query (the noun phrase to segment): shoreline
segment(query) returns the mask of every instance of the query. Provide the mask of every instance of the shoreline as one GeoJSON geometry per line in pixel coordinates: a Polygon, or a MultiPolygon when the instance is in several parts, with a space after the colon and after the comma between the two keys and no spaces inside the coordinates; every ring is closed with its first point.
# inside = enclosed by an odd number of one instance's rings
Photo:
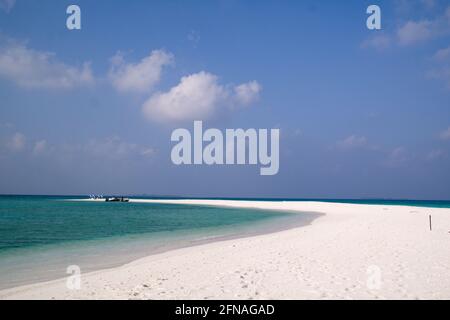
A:
{"type": "MultiPolygon", "coordinates": [[[[273,216],[267,219],[208,228],[203,228],[196,230],[189,230],[175,231],[176,235],[171,235],[172,231],[165,231],[163,236],[154,234],[140,235],[133,239],[122,237],[104,238],[48,245],[51,256],[64,255],[64,250],[76,251],[79,256],[77,263],[86,274],[120,267],[137,260],[147,257],[179,249],[188,248],[216,242],[238,239],[279,232],[293,228],[304,227],[321,215],[313,212],[279,212],[285,215],[276,218],[277,212],[272,212],[273,216]],[[92,256],[92,252],[100,252],[104,250],[108,252],[98,257],[97,262],[87,262],[85,256],[92,256]],[[123,252],[128,248],[134,252],[130,253],[123,252]]],[[[57,274],[44,274],[43,269],[36,269],[34,276],[22,275],[22,279],[14,281],[0,279],[6,281],[0,284],[0,292],[16,288],[61,280],[67,277],[61,270],[65,270],[67,265],[52,265],[53,269],[61,269],[57,274]]],[[[247,210],[266,212],[271,210],[252,208],[242,208],[245,215],[247,210]]],[[[68,201],[97,202],[102,200],[82,199],[72,199],[68,201]]],[[[146,201],[137,200],[129,202],[141,203],[146,201]]],[[[69,261],[74,259],[65,257],[65,260],[69,261]]],[[[229,206],[222,206],[226,208],[232,208],[229,206]]],[[[25,248],[31,251],[32,248],[25,248]]],[[[177,204],[183,206],[186,204],[177,204]]]]}
{"type": "Polygon", "coordinates": [[[435,298],[450,299],[450,258],[447,252],[450,244],[450,209],[401,206],[306,202],[219,200],[167,200],[133,199],[133,202],[190,204],[262,209],[266,210],[325,213],[308,225],[267,234],[218,241],[172,250],[138,259],[123,266],[82,274],[82,290],[67,290],[64,279],[13,288],[0,291],[0,299],[215,299],[382,299],[386,298],[405,299],[435,298]],[[382,287],[377,289],[367,288],[368,267],[377,265],[382,271],[382,287]],[[432,214],[434,223],[432,233],[427,228],[428,214],[432,214]]]}

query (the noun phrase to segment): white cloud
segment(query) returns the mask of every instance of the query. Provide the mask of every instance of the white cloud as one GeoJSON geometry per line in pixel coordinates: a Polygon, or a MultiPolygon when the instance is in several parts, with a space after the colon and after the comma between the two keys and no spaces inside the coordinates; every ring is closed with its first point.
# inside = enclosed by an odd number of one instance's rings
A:
{"type": "Polygon", "coordinates": [[[436,52],[434,56],[434,59],[438,61],[450,61],[450,45],[449,47],[441,49],[436,52]]]}
{"type": "Polygon", "coordinates": [[[450,128],[449,126],[446,130],[442,131],[440,135],[441,139],[446,140],[450,140],[450,128]]]}
{"type": "Polygon", "coordinates": [[[26,138],[24,134],[17,132],[11,137],[7,144],[10,150],[17,152],[21,151],[24,149],[26,142],[26,138]]]}
{"type": "Polygon", "coordinates": [[[362,147],[367,145],[367,140],[364,136],[360,136],[352,135],[350,136],[337,142],[337,144],[338,148],[345,149],[350,149],[362,147]]]}
{"type": "Polygon", "coordinates": [[[434,36],[436,31],[435,30],[435,26],[433,22],[428,20],[424,20],[419,22],[411,21],[407,22],[401,27],[397,30],[397,35],[400,45],[410,45],[427,40],[434,36]]]}
{"type": "Polygon", "coordinates": [[[168,92],[155,94],[144,103],[143,108],[144,113],[150,118],[162,121],[173,121],[202,119],[211,115],[216,107],[220,104],[227,98],[227,94],[225,88],[219,84],[215,75],[203,71],[198,73],[183,77],[178,85],[171,88],[168,92]]]}
{"type": "Polygon", "coordinates": [[[261,88],[260,84],[256,81],[250,81],[250,82],[239,85],[234,88],[235,93],[235,97],[238,104],[246,106],[249,105],[254,102],[258,99],[261,88]]]}
{"type": "Polygon", "coordinates": [[[423,12],[428,11],[428,17],[418,21],[410,20],[406,20],[402,17],[400,20],[407,21],[402,24],[392,33],[377,33],[362,42],[361,48],[374,48],[378,50],[386,49],[392,45],[407,46],[422,43],[441,36],[447,36],[450,32],[450,6],[441,9],[440,11],[436,10],[437,2],[432,0],[411,1],[403,0],[398,0],[395,4],[397,11],[397,15],[401,16],[406,15],[411,15],[411,12],[423,12]]]}
{"type": "Polygon", "coordinates": [[[150,55],[144,58],[138,63],[134,64],[125,62],[122,53],[117,53],[111,60],[111,68],[109,74],[110,79],[117,90],[124,92],[150,92],[156,84],[160,81],[162,68],[173,63],[173,55],[162,50],[153,50],[150,55]]]}
{"type": "Polygon", "coordinates": [[[33,149],[33,153],[36,155],[41,154],[47,149],[47,141],[45,140],[41,140],[36,142],[33,149]]]}
{"type": "MultiPolygon", "coordinates": [[[[450,6],[447,6],[444,10],[443,8],[444,13],[433,17],[428,19],[424,19],[419,21],[408,21],[400,27],[397,31],[397,36],[399,44],[405,46],[423,42],[441,36],[447,36],[450,32],[450,6]]],[[[428,4],[431,5],[431,2],[428,4]]]]}
{"type": "Polygon", "coordinates": [[[150,119],[162,122],[193,120],[202,120],[211,116],[223,106],[247,105],[255,100],[262,87],[255,81],[236,86],[233,91],[227,87],[218,83],[218,77],[208,72],[201,71],[201,72],[182,77],[179,83],[166,92],[159,92],[150,97],[143,105],[143,113],[150,119]]]}
{"type": "Polygon", "coordinates": [[[7,13],[9,13],[11,11],[15,4],[16,0],[0,0],[0,8],[6,12],[7,13]]]}
{"type": "Polygon", "coordinates": [[[93,84],[94,80],[90,67],[88,63],[84,63],[82,67],[75,67],[67,65],[56,60],[53,54],[46,52],[42,52],[27,48],[24,44],[8,41],[0,46],[0,75],[13,81],[20,86],[34,88],[48,88],[52,89],[63,88],[71,88],[77,86],[93,84]]]}

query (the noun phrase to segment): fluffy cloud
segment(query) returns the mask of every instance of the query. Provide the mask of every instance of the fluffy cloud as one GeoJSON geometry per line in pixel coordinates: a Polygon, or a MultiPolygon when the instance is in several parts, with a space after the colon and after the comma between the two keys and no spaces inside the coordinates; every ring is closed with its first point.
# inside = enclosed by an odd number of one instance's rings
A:
{"type": "Polygon", "coordinates": [[[218,84],[216,76],[202,71],[188,76],[182,77],[180,83],[165,93],[158,93],[154,95],[144,103],[143,108],[144,113],[150,118],[163,121],[174,121],[188,119],[201,119],[209,116],[213,112],[215,107],[226,99],[227,95],[224,87],[218,84]]]}
{"type": "Polygon", "coordinates": [[[117,53],[111,60],[111,68],[109,73],[109,77],[116,89],[123,92],[150,92],[156,84],[160,81],[162,69],[165,66],[170,65],[173,61],[173,55],[162,50],[153,50],[150,55],[144,58],[138,63],[134,64],[125,62],[122,53],[117,53]]]}
{"type": "Polygon", "coordinates": [[[236,100],[239,105],[243,105],[245,106],[249,105],[257,100],[259,96],[259,94],[261,90],[261,85],[256,81],[253,81],[239,85],[234,88],[236,100]]]}
{"type": "Polygon", "coordinates": [[[367,140],[364,136],[360,136],[352,135],[350,136],[337,142],[337,147],[341,149],[350,149],[362,147],[367,145],[367,140]]]}
{"type": "Polygon", "coordinates": [[[77,86],[93,84],[94,80],[90,67],[88,63],[84,63],[82,67],[75,67],[67,65],[56,60],[53,54],[46,52],[42,52],[30,49],[23,44],[8,41],[0,46],[0,75],[13,81],[20,86],[34,88],[48,88],[52,89],[65,88],[71,88],[77,86]]]}
{"type": "Polygon", "coordinates": [[[179,84],[173,87],[168,92],[157,93],[150,97],[143,105],[143,112],[148,118],[162,122],[180,121],[187,120],[204,119],[209,117],[222,106],[247,105],[255,100],[261,88],[259,84],[255,81],[239,85],[232,90],[218,83],[218,77],[212,74],[202,71],[201,72],[187,76],[181,78],[179,84]]]}
{"type": "MultiPolygon", "coordinates": [[[[450,34],[450,6],[441,9],[444,13],[439,15],[418,21],[408,21],[399,27],[396,33],[399,45],[405,46],[423,42],[440,36],[444,36],[450,34]]],[[[432,6],[436,5],[434,2],[432,6]]],[[[432,4],[430,2],[428,5],[432,4]]]]}
{"type": "Polygon", "coordinates": [[[401,27],[397,31],[397,35],[400,45],[409,45],[424,41],[429,39],[436,34],[435,25],[432,21],[424,20],[418,22],[412,21],[408,21],[401,27]]]}
{"type": "Polygon", "coordinates": [[[394,32],[386,33],[385,31],[376,33],[362,42],[361,47],[366,48],[385,49],[393,45],[406,46],[417,44],[442,36],[450,34],[450,6],[440,8],[440,12],[445,12],[437,15],[430,12],[439,12],[434,9],[437,5],[436,1],[431,0],[411,1],[401,0],[396,2],[397,14],[400,16],[406,15],[411,15],[411,11],[415,11],[428,12],[428,17],[421,20],[407,20],[402,17],[400,20],[405,22],[397,27],[394,32]]]}

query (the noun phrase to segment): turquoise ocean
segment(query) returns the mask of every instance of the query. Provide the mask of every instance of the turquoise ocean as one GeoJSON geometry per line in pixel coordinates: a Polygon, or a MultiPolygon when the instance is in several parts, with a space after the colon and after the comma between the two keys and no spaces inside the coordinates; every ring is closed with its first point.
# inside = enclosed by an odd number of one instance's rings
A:
{"type": "MultiPolygon", "coordinates": [[[[117,203],[78,201],[87,197],[49,196],[0,196],[0,289],[31,283],[65,277],[68,265],[78,265],[85,272],[117,266],[148,255],[172,249],[225,239],[247,236],[308,224],[317,215],[311,214],[299,214],[251,209],[227,208],[205,206],[137,203],[117,203]]],[[[380,200],[354,200],[324,199],[319,201],[351,203],[394,205],[403,205],[450,208],[450,201],[380,200]]],[[[318,201],[314,199],[250,199],[264,201],[318,201]]]]}
{"type": "Polygon", "coordinates": [[[261,210],[212,207],[206,206],[162,204],[101,202],[79,201],[82,197],[46,196],[0,196],[0,289],[31,283],[65,277],[68,265],[77,265],[85,272],[117,266],[148,255],[172,249],[225,239],[263,233],[308,223],[311,219],[310,215],[274,212],[261,210]]]}

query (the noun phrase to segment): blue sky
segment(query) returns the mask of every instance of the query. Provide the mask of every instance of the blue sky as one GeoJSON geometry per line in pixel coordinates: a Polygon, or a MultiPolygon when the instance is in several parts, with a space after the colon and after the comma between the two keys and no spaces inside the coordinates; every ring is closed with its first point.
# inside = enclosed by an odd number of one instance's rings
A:
{"type": "Polygon", "coordinates": [[[377,1],[161,1],[50,1],[0,0],[0,193],[63,194],[140,194],[203,196],[450,199],[450,2],[441,0],[377,1]],[[259,176],[259,166],[174,166],[170,159],[172,129],[181,127],[192,128],[193,119],[204,120],[204,126],[222,128],[280,128],[280,172],[274,176],[259,176]],[[66,7],[73,3],[81,7],[82,30],[66,29],[66,7]],[[380,5],[382,15],[382,30],[368,30],[366,8],[371,4],[380,5]],[[176,92],[182,92],[182,99],[174,99],[176,92]]]}

